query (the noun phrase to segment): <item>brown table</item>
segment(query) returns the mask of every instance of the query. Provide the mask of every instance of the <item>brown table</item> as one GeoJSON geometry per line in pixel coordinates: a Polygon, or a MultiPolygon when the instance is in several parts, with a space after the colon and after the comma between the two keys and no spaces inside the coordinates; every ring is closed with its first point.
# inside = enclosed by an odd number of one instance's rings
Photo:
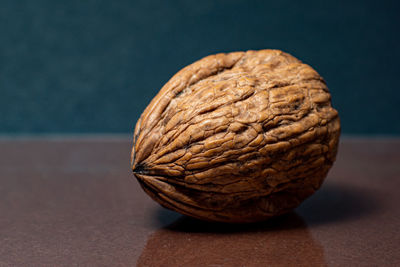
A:
{"type": "Polygon", "coordinates": [[[322,188],[294,212],[264,223],[244,225],[211,224],[188,218],[162,208],[143,192],[130,171],[129,162],[131,141],[129,137],[88,137],[1,138],[0,143],[0,266],[135,266],[229,266],[400,266],[400,139],[342,138],[337,161],[322,188]]]}

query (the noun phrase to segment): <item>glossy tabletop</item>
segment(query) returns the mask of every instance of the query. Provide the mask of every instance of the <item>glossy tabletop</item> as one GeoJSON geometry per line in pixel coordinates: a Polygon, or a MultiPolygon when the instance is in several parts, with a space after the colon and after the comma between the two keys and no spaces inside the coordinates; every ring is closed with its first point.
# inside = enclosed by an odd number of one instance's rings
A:
{"type": "Polygon", "coordinates": [[[292,213],[262,223],[243,225],[232,225],[207,223],[186,217],[162,208],[144,193],[130,170],[129,162],[131,143],[130,137],[88,137],[0,139],[0,266],[265,266],[400,266],[400,139],[342,138],[336,162],[321,189],[292,213]]]}

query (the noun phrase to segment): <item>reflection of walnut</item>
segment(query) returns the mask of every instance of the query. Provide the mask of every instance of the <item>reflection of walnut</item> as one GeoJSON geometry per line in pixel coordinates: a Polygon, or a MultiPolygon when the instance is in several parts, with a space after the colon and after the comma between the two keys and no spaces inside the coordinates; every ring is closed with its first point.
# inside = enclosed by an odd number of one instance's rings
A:
{"type": "Polygon", "coordinates": [[[132,169],[143,188],[151,197],[165,207],[190,216],[206,220],[229,222],[248,222],[259,221],[291,210],[318,189],[335,159],[340,131],[340,124],[337,111],[331,107],[329,91],[324,81],[315,70],[290,55],[277,50],[263,50],[210,55],[182,69],[165,85],[145,110],[136,125],[132,155],[132,169]]]}

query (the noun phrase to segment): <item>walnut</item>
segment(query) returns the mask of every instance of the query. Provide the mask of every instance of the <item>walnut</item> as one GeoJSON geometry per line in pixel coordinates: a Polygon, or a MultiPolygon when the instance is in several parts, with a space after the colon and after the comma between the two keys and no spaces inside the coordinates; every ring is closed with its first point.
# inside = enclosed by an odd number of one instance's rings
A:
{"type": "Polygon", "coordinates": [[[251,222],[260,221],[292,210],[320,187],[336,157],[340,132],[340,124],[338,113],[330,104],[330,94],[324,80],[314,69],[288,54],[278,50],[263,50],[210,55],[182,69],[167,82],[143,112],[135,127],[131,164],[134,173],[146,193],[163,206],[186,215],[205,220],[227,222],[251,222]]]}

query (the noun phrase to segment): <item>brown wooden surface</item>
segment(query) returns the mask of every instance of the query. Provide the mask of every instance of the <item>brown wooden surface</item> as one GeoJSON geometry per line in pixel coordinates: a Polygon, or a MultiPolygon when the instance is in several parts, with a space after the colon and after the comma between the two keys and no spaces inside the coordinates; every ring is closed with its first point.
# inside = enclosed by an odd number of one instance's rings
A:
{"type": "Polygon", "coordinates": [[[142,266],[291,266],[400,266],[400,224],[400,139],[382,139],[352,138],[342,139],[337,160],[322,188],[294,212],[264,223],[245,225],[230,225],[205,223],[188,218],[161,208],[142,191],[130,170],[129,162],[131,143],[130,138],[84,138],[1,139],[0,144],[0,266],[131,266],[136,264],[142,266]]]}

